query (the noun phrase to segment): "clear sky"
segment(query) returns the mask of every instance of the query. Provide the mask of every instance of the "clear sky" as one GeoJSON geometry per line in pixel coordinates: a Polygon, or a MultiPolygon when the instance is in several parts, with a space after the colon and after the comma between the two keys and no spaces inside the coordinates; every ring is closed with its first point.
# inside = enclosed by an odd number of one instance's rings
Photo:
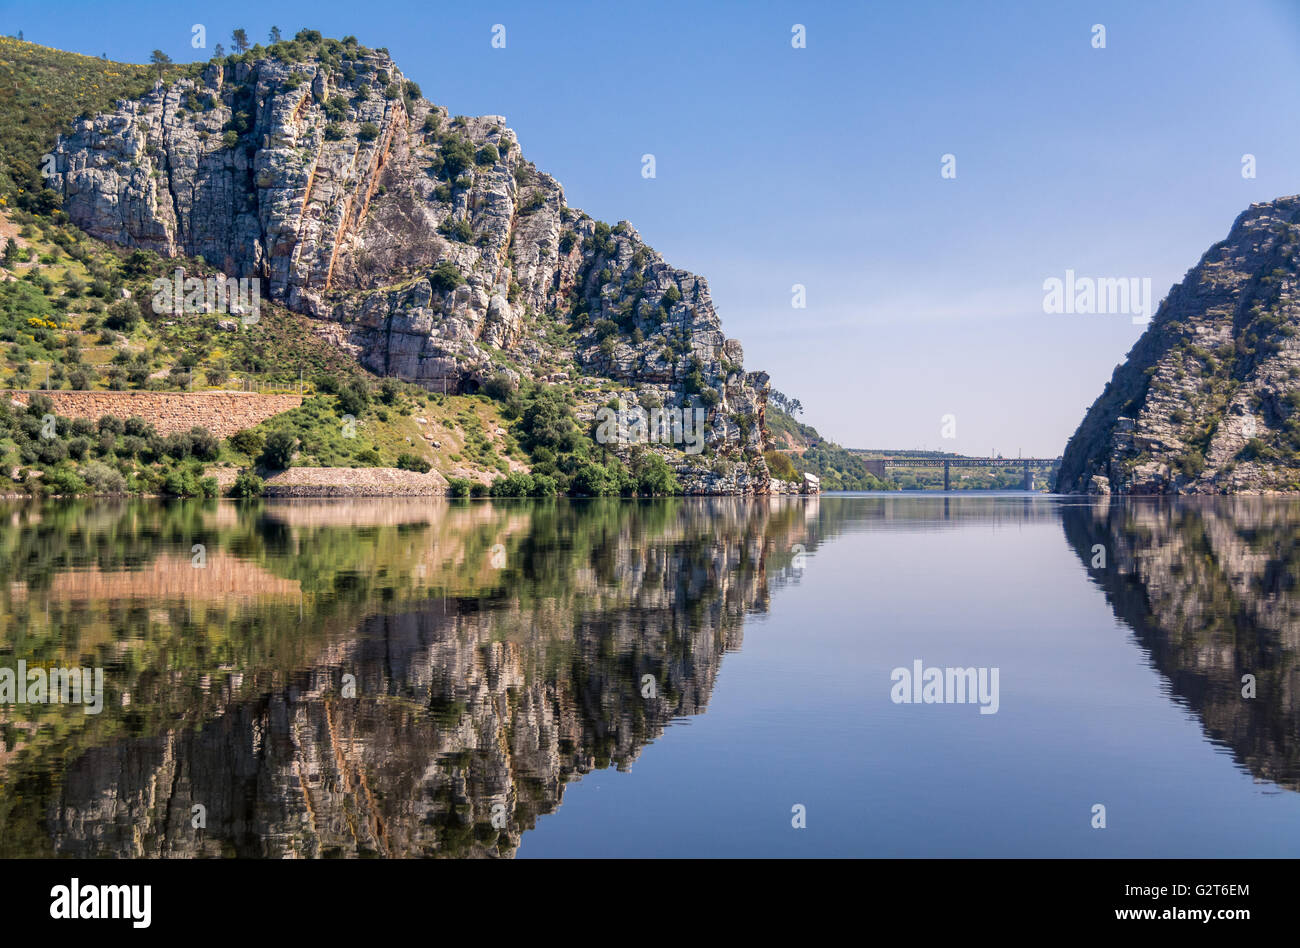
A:
{"type": "Polygon", "coordinates": [[[502,114],[519,135],[525,155],[563,182],[569,203],[609,222],[628,219],[671,263],[707,276],[727,334],[744,341],[747,367],[767,369],[775,387],[803,401],[806,420],[845,446],[939,448],[977,454],[1056,455],[1141,330],[1128,315],[1046,315],[1043,282],[1055,276],[1148,277],[1159,300],[1250,203],[1300,192],[1300,2],[1289,0],[1110,2],[537,3],[129,2],[0,0],[0,32],[83,53],[142,63],[158,47],[180,62],[206,58],[238,26],[263,43],[272,24],[289,36],[304,26],[389,49],[405,74],[454,114],[502,114]],[[209,50],[191,49],[191,26],[206,26],[209,50]],[[793,284],[806,286],[807,308],[791,307],[793,284]],[[956,439],[940,437],[945,414],[956,415],[956,439]],[[792,25],[806,27],[806,48],[792,48],[792,25]],[[641,157],[656,157],[656,178],[643,179],[641,157]],[[944,154],[955,155],[956,177],[940,176],[944,154]],[[1244,154],[1255,155],[1256,178],[1242,177],[1244,154]],[[506,48],[491,46],[495,24],[505,25],[506,48]],[[1094,48],[1094,23],[1105,26],[1105,48],[1094,48]]]}

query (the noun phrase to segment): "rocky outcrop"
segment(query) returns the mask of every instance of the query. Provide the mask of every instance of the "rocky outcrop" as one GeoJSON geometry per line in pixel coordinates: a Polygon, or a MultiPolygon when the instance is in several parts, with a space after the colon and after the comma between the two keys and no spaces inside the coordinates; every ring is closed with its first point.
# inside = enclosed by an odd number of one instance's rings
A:
{"type": "MultiPolygon", "coordinates": [[[[610,227],[567,205],[560,184],[524,159],[516,136],[501,116],[455,117],[420,97],[384,52],[324,40],[315,55],[300,63],[267,57],[227,67],[219,62],[107,114],[81,119],[55,149],[57,173],[50,178],[73,222],[95,237],[172,256],[199,256],[229,276],[259,278],[266,296],[334,325],[321,333],[353,353],[370,371],[453,392],[474,392],[495,375],[551,380],[610,379],[643,399],[678,408],[704,407],[709,412],[708,460],[679,457],[699,488],[765,492],[768,474],[762,456],[766,374],[744,371],[740,342],[724,337],[705,279],[670,266],[626,222],[610,227]]],[[[609,396],[577,387],[578,401],[590,411],[609,396]]]]}
{"type": "Polygon", "coordinates": [[[1227,238],[1214,245],[1165,299],[1151,323],[1088,412],[1065,451],[1055,489],[1062,492],[1135,494],[1248,493],[1300,490],[1300,307],[1300,196],[1253,205],[1236,220],[1227,238]]]}

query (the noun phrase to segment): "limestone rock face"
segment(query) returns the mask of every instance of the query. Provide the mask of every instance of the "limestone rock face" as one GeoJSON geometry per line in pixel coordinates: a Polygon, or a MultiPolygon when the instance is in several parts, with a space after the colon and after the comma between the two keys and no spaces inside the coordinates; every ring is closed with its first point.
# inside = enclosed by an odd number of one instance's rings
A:
{"type": "Polygon", "coordinates": [[[1060,492],[1136,494],[1255,493],[1300,489],[1300,290],[1300,196],[1253,205],[1239,216],[1227,238],[1211,247],[1161,305],[1152,322],[1089,411],[1065,450],[1056,488],[1060,492]]]}
{"type": "Polygon", "coordinates": [[[695,485],[725,484],[742,491],[765,491],[769,476],[762,459],[762,421],[768,378],[744,371],[741,345],[724,337],[705,279],[668,265],[625,221],[612,228],[567,205],[560,184],[524,159],[517,138],[501,116],[457,117],[419,97],[384,52],[348,46],[339,59],[287,63],[271,57],[224,68],[218,64],[103,115],[83,119],[57,144],[52,182],[73,222],[94,237],[171,256],[200,257],[229,276],[260,278],[266,296],[339,327],[338,340],[370,370],[450,392],[475,392],[490,376],[609,379],[677,408],[708,407],[712,471],[698,470],[695,485]]]}

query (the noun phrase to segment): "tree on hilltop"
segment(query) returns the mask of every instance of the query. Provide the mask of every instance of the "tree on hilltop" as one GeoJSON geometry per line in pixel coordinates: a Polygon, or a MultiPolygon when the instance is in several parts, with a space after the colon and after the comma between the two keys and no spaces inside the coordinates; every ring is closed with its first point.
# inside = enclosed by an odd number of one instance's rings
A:
{"type": "Polygon", "coordinates": [[[167,66],[172,64],[172,59],[165,53],[158,49],[156,49],[151,52],[150,61],[156,68],[159,80],[161,80],[167,66]]]}

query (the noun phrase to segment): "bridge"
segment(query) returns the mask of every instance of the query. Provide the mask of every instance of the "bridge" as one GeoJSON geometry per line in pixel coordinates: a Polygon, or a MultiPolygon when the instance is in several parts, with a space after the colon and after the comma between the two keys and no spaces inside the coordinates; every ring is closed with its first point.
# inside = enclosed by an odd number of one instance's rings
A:
{"type": "Polygon", "coordinates": [[[862,458],[867,470],[876,477],[884,479],[887,467],[934,468],[942,467],[944,472],[944,491],[950,490],[950,467],[955,466],[962,467],[1023,468],[1023,490],[1033,490],[1031,467],[1051,467],[1057,463],[1057,459],[1027,458],[1005,458],[953,456],[949,457],[892,457],[862,458]]]}

